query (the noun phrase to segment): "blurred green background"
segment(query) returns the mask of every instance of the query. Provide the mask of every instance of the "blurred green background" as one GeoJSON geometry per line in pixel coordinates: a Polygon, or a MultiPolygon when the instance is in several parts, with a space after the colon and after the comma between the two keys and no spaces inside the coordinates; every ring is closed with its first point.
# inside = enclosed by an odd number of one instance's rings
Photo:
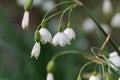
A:
{"type": "MultiPolygon", "coordinates": [[[[37,60],[34,58],[30,58],[31,50],[34,44],[34,31],[41,21],[44,16],[44,14],[56,4],[63,1],[67,1],[65,0],[34,0],[37,1],[34,5],[33,9],[30,12],[30,26],[28,31],[23,31],[21,27],[21,22],[23,15],[24,11],[23,6],[24,0],[22,4],[21,0],[0,0],[0,80],[45,80],[46,78],[46,66],[48,62],[52,57],[55,53],[56,54],[61,51],[68,50],[77,50],[91,54],[91,50],[90,52],[91,47],[97,47],[99,48],[102,44],[104,42],[105,38],[100,32],[97,28],[95,28],[90,31],[83,28],[83,23],[88,17],[84,11],[80,8],[76,8],[72,13],[71,18],[71,23],[76,33],[76,39],[72,41],[72,44],[64,47],[54,47],[50,44],[42,45],[42,47],[39,59],[37,60]]],[[[59,57],[56,62],[56,70],[54,74],[55,76],[55,80],[75,80],[82,65],[89,61],[79,56],[73,55],[64,55],[66,56],[59,57]]],[[[104,23],[108,25],[108,29],[112,34],[111,38],[112,37],[119,46],[120,44],[120,39],[119,37],[120,29],[119,27],[115,28],[110,25],[110,22],[112,17],[116,12],[116,8],[119,4],[119,0],[112,0],[113,8],[113,15],[106,20],[102,12],[102,6],[103,0],[81,0],[88,8],[94,17],[100,24],[104,23]]],[[[51,32],[53,36],[57,31],[57,27],[60,15],[57,16],[48,21],[47,27],[51,32]]],[[[66,13],[63,20],[64,28],[66,28],[67,20],[67,14],[69,13],[66,13]]],[[[106,51],[110,52],[114,50],[109,43],[106,47],[106,51]]],[[[65,8],[65,6],[61,6],[51,12],[50,15],[55,12],[56,12],[65,8]]],[[[90,72],[94,70],[89,66],[90,67],[86,68],[84,72],[90,72]]]]}

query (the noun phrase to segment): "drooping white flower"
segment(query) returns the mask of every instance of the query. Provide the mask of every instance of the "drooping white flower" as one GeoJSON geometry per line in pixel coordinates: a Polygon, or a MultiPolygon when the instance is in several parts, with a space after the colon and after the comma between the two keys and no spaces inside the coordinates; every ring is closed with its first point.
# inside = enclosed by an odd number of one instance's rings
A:
{"type": "MultiPolygon", "coordinates": [[[[113,51],[115,52],[110,53],[109,57],[110,55],[109,60],[110,61],[117,67],[120,67],[120,56],[116,53],[118,52],[113,51]]],[[[111,65],[114,69],[114,66],[112,64],[111,65]]]]}
{"type": "Polygon", "coordinates": [[[41,28],[39,31],[41,38],[41,42],[45,44],[45,43],[50,42],[51,42],[52,38],[52,36],[50,32],[49,33],[48,29],[44,28],[41,28]]]}
{"type": "Polygon", "coordinates": [[[48,73],[47,76],[46,80],[54,80],[53,73],[48,73]]]}
{"type": "Polygon", "coordinates": [[[71,39],[69,40],[75,39],[75,33],[73,29],[71,28],[66,28],[64,31],[64,33],[71,39]]]}
{"type": "Polygon", "coordinates": [[[33,47],[31,54],[31,58],[32,57],[34,56],[37,60],[40,54],[41,46],[40,47],[40,42],[36,42],[33,47]]]}
{"type": "Polygon", "coordinates": [[[53,38],[52,42],[54,46],[55,46],[59,44],[61,46],[65,46],[66,44],[70,44],[70,40],[66,34],[62,32],[58,32],[53,38]]]}
{"type": "Polygon", "coordinates": [[[83,23],[82,26],[83,30],[87,32],[90,32],[96,29],[95,28],[96,25],[91,18],[87,18],[83,23]]]}
{"type": "Polygon", "coordinates": [[[107,15],[112,13],[112,5],[111,0],[103,0],[103,12],[106,16],[107,15]]]}
{"type": "Polygon", "coordinates": [[[29,11],[25,11],[23,17],[22,22],[22,26],[23,30],[27,30],[29,26],[29,11]]]}
{"type": "Polygon", "coordinates": [[[99,80],[101,79],[97,76],[92,75],[89,79],[90,80],[99,80]]]}
{"type": "Polygon", "coordinates": [[[120,27],[120,21],[119,23],[120,19],[120,13],[116,13],[113,17],[111,23],[112,27],[120,27]]]}

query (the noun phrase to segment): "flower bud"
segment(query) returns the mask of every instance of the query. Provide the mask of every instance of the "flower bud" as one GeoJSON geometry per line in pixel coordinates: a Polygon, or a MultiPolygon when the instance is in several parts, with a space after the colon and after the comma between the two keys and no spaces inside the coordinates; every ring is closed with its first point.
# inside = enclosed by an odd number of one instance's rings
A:
{"type": "Polygon", "coordinates": [[[52,73],[54,72],[55,68],[55,62],[52,60],[48,63],[47,68],[47,72],[52,73]]]}
{"type": "Polygon", "coordinates": [[[34,37],[36,42],[40,42],[40,35],[38,30],[36,30],[34,34],[34,37]]]}
{"type": "Polygon", "coordinates": [[[24,7],[25,12],[26,11],[30,11],[32,8],[33,4],[33,0],[26,0],[24,7]]]}

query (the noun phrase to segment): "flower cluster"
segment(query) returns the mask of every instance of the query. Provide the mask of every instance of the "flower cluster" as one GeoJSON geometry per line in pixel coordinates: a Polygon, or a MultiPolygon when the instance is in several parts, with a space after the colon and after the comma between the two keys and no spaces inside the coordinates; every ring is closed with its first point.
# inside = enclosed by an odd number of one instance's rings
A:
{"type": "MultiPolygon", "coordinates": [[[[41,49],[40,44],[41,41],[42,45],[43,44],[49,43],[48,42],[53,44],[55,47],[56,45],[65,46],[66,44],[70,44],[70,41],[73,39],[75,39],[75,33],[73,29],[72,28],[68,28],[63,31],[65,32],[60,32],[56,33],[54,37],[53,38],[52,40],[52,36],[48,29],[44,28],[41,28],[39,31],[40,39],[40,42],[38,41],[39,42],[36,42],[33,48],[31,53],[31,57],[35,56],[33,57],[37,58],[38,58],[38,57],[40,53],[40,47],[41,49]]],[[[36,34],[35,35],[36,37],[36,34]]]]}
{"type": "MultiPolygon", "coordinates": [[[[73,8],[75,8],[77,6],[83,5],[82,3],[77,0],[73,0],[73,1],[78,4],[72,4],[69,6],[64,10],[60,12],[58,12],[54,14],[47,18],[45,17],[48,15],[49,11],[46,14],[43,19],[39,26],[36,28],[34,36],[35,40],[35,43],[31,52],[31,57],[35,57],[37,60],[40,54],[41,48],[41,43],[44,44],[50,43],[55,46],[57,46],[58,45],[63,47],[68,44],[69,45],[74,38],[75,40],[76,35],[74,30],[73,29],[70,24],[70,16],[73,8]],[[62,12],[58,26],[58,31],[53,37],[51,33],[46,27],[47,20],[48,20],[59,13],[60,13],[62,12]],[[62,26],[61,20],[62,22],[62,18],[66,11],[70,11],[68,17],[68,24],[66,29],[64,30],[63,31],[61,24],[62,26]]],[[[118,69],[119,66],[120,68],[120,57],[117,52],[114,52],[110,53],[109,58],[102,54],[102,51],[104,47],[108,40],[108,38],[98,52],[99,56],[98,54],[97,56],[94,50],[93,52],[95,56],[86,55],[82,54],[82,56],[94,62],[96,62],[95,71],[95,73],[88,79],[91,80],[100,80],[100,77],[97,75],[96,70],[96,66],[99,65],[103,67],[104,64],[111,68],[113,68],[116,72],[118,69]]],[[[92,31],[95,27],[96,25],[93,23],[95,22],[100,30],[105,34],[103,35],[107,36],[107,32],[108,33],[111,31],[107,28],[109,27],[105,24],[100,25],[93,19],[95,18],[89,18],[84,22],[83,27],[83,29],[89,32],[90,31],[92,31]],[[89,31],[88,29],[89,27],[89,31]],[[94,21],[91,21],[92,20],[94,21]]],[[[23,16],[22,24],[22,28],[26,30],[27,28],[28,30],[29,18],[29,11],[31,10],[33,2],[33,0],[26,0],[26,3],[24,7],[25,11],[24,15],[23,16]]],[[[55,61],[56,56],[48,63],[47,68],[47,75],[46,80],[54,80],[54,76],[53,74],[55,67],[55,61]]],[[[111,14],[112,10],[112,5],[110,0],[104,0],[103,3],[103,13],[106,15],[111,14]]],[[[118,12],[117,15],[114,16],[112,22],[111,22],[113,26],[120,26],[119,22],[118,22],[120,15],[118,12]]],[[[79,75],[77,79],[77,80],[81,80],[82,79],[80,75],[79,75]]],[[[82,8],[86,10],[85,7],[82,7],[82,8]]],[[[57,57],[60,56],[58,53],[57,57]]],[[[108,72],[112,72],[110,71],[108,70],[108,72]]],[[[114,44],[113,41],[112,44],[114,44]]],[[[75,52],[75,53],[79,53],[77,52],[75,52]]],[[[108,78],[109,77],[105,78],[108,79],[108,78]]],[[[86,13],[88,12],[87,10],[86,13]]],[[[73,52],[74,54],[74,50],[73,52]]],[[[84,65],[83,67],[85,67],[84,65]]],[[[82,67],[81,69],[83,69],[82,67]]],[[[104,70],[103,71],[104,73],[104,70]]],[[[81,71],[80,72],[81,74],[81,71]]]]}

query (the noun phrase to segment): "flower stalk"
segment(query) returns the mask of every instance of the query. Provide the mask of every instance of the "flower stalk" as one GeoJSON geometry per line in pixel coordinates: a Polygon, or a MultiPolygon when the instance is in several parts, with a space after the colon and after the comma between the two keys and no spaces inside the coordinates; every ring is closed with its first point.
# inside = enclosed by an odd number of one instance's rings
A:
{"type": "MultiPolygon", "coordinates": [[[[92,17],[92,15],[90,14],[89,10],[83,4],[81,5],[81,2],[77,0],[73,0],[73,2],[75,2],[75,4],[76,4],[81,7],[90,18],[95,22],[98,28],[100,29],[101,32],[104,34],[105,37],[109,36],[107,35],[107,33],[104,31],[104,29],[100,26],[100,24],[92,17]],[[81,5],[81,6],[80,5],[81,5]]],[[[109,40],[114,49],[113,47],[117,52],[120,55],[120,52],[117,46],[111,38],[109,40]]]]}

